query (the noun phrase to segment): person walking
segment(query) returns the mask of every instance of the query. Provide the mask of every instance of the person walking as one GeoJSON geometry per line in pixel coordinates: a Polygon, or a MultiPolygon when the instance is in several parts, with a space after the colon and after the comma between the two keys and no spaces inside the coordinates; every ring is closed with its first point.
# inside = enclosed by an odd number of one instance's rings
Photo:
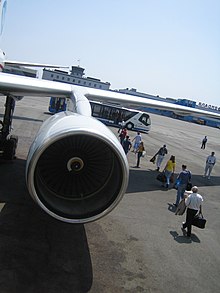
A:
{"type": "Polygon", "coordinates": [[[183,221],[182,226],[182,230],[185,234],[185,230],[187,227],[187,237],[191,237],[191,235],[192,223],[194,218],[197,213],[202,213],[202,206],[203,198],[198,192],[198,188],[197,186],[193,186],[192,189],[192,193],[186,198],[185,203],[187,208],[186,215],[186,220],[185,224],[183,221]]]}
{"type": "Polygon", "coordinates": [[[55,107],[55,111],[57,114],[60,110],[61,102],[60,98],[57,98],[57,101],[55,107]]]}
{"type": "Polygon", "coordinates": [[[119,136],[121,145],[123,145],[123,142],[128,134],[127,129],[125,128],[123,128],[120,133],[119,136]]]}
{"type": "Polygon", "coordinates": [[[201,149],[205,149],[207,141],[207,136],[205,136],[202,141],[201,149]]]}
{"type": "Polygon", "coordinates": [[[179,174],[177,178],[178,185],[177,186],[177,190],[176,201],[174,205],[175,206],[177,207],[180,201],[180,199],[183,199],[185,190],[186,190],[187,185],[191,180],[192,176],[190,171],[188,170],[186,165],[182,165],[182,170],[179,174]]]}
{"type": "Polygon", "coordinates": [[[142,141],[142,138],[140,132],[137,132],[137,135],[133,138],[132,143],[134,140],[133,152],[135,152],[136,153],[141,141],[142,141]]]}
{"type": "Polygon", "coordinates": [[[126,138],[123,143],[122,145],[126,155],[127,155],[132,146],[132,144],[131,144],[129,136],[126,136],[126,138]]]}
{"type": "Polygon", "coordinates": [[[137,150],[137,163],[136,168],[141,168],[139,167],[140,163],[140,159],[142,156],[144,150],[145,152],[145,150],[143,142],[140,142],[140,144],[137,150]]]}
{"type": "Polygon", "coordinates": [[[166,178],[166,188],[169,188],[170,183],[170,179],[171,175],[175,172],[175,168],[176,164],[175,160],[175,156],[171,155],[170,159],[168,160],[166,165],[164,169],[164,174],[166,178]]]}
{"type": "Polygon", "coordinates": [[[116,124],[119,125],[118,133],[120,133],[121,132],[124,127],[125,129],[126,122],[125,124],[124,120],[123,120],[119,122],[117,120],[116,124]]]}
{"type": "Polygon", "coordinates": [[[165,156],[168,152],[165,143],[158,151],[154,156],[155,157],[157,156],[156,164],[157,168],[157,171],[161,170],[160,169],[161,164],[165,156]]]}
{"type": "Polygon", "coordinates": [[[211,177],[210,176],[213,168],[216,162],[215,152],[211,152],[211,155],[208,156],[206,160],[205,170],[204,173],[203,177],[209,176],[208,177],[209,181],[211,177]]]}

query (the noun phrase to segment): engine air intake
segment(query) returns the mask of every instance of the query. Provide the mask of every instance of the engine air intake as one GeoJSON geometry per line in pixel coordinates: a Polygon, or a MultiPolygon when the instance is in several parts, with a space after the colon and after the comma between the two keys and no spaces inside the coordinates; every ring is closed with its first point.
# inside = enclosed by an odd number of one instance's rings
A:
{"type": "MultiPolygon", "coordinates": [[[[65,127],[62,132],[58,131],[51,135],[52,131],[46,132],[45,137],[38,135],[38,140],[33,145],[33,149],[31,152],[27,169],[27,182],[29,190],[32,196],[45,211],[56,218],[67,222],[76,223],[83,223],[95,220],[110,212],[119,202],[126,190],[128,178],[128,167],[125,155],[116,137],[102,124],[92,118],[85,117],[89,122],[91,118],[91,125],[84,129],[74,128],[66,130],[65,127]],[[101,131],[94,132],[94,123],[101,131]],[[50,133],[49,140],[47,134],[50,133]]],[[[78,117],[77,121],[81,121],[78,117]]]]}

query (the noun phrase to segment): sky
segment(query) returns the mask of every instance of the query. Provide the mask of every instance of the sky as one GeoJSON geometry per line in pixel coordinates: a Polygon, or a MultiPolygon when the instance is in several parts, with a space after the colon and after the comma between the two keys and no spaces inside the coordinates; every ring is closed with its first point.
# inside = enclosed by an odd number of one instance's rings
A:
{"type": "Polygon", "coordinates": [[[111,89],[134,88],[141,92],[162,97],[179,98],[188,99],[213,105],[220,106],[220,0],[214,0],[109,0],[58,0],[40,0],[36,1],[24,0],[8,0],[4,30],[0,42],[0,46],[6,53],[8,59],[13,60],[66,65],[79,65],[85,69],[85,75],[101,79],[102,81],[111,83],[111,89]]]}

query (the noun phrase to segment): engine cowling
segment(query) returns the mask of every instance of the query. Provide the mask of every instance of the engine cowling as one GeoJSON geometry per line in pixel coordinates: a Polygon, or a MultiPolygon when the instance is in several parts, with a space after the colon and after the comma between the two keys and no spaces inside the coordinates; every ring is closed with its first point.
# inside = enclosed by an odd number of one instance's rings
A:
{"type": "Polygon", "coordinates": [[[84,223],[93,221],[109,213],[119,202],[126,191],[129,174],[129,169],[126,156],[119,142],[113,133],[103,124],[94,118],[84,116],[70,112],[62,112],[51,117],[43,123],[30,149],[27,160],[26,173],[26,181],[29,192],[33,199],[39,204],[42,209],[55,218],[66,222],[75,223],[84,223]]]}

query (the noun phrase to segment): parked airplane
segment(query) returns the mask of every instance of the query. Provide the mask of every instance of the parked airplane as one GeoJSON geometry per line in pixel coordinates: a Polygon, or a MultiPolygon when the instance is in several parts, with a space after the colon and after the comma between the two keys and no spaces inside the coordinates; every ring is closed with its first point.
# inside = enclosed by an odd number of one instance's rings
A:
{"type": "Polygon", "coordinates": [[[15,101],[24,96],[65,97],[71,99],[73,106],[73,110],[55,114],[43,123],[29,151],[26,168],[26,180],[29,193],[39,206],[50,215],[59,220],[71,223],[84,223],[96,220],[109,213],[119,202],[126,191],[129,175],[129,168],[126,156],[116,136],[103,124],[91,116],[91,109],[89,100],[117,103],[130,108],[140,106],[171,110],[179,114],[204,116],[220,118],[220,114],[213,113],[205,111],[129,95],[111,91],[100,90],[56,82],[0,73],[0,94],[6,97],[5,111],[0,132],[0,149],[4,158],[10,159],[14,158],[17,142],[17,138],[10,135],[12,117],[15,101]]]}

